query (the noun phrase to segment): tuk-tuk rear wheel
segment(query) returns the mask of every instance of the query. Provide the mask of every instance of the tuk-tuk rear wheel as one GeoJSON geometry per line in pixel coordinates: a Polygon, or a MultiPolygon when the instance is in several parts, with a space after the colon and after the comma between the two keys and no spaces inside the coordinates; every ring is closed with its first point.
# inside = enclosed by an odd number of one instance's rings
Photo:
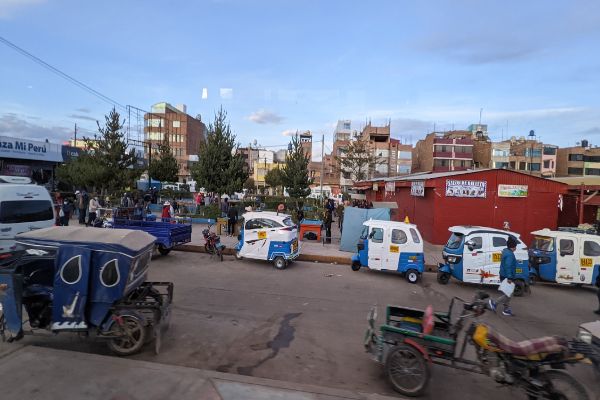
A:
{"type": "Polygon", "coordinates": [[[128,356],[136,353],[140,351],[146,340],[147,330],[146,328],[139,319],[132,316],[122,316],[123,326],[120,328],[125,331],[123,336],[111,339],[108,343],[108,346],[111,351],[117,355],[122,356],[128,356]]]}
{"type": "Polygon", "coordinates": [[[450,274],[446,272],[438,272],[437,275],[437,279],[438,283],[445,285],[448,284],[448,283],[450,279],[450,274]]]}
{"type": "Polygon", "coordinates": [[[411,269],[406,272],[406,278],[409,283],[416,284],[419,279],[419,274],[416,270],[412,269],[411,269]]]}
{"type": "Polygon", "coordinates": [[[277,258],[276,256],[273,262],[275,268],[281,270],[286,268],[287,266],[287,262],[284,257],[278,256],[277,258]]]}
{"type": "Polygon", "coordinates": [[[420,396],[425,392],[430,376],[429,365],[421,353],[415,347],[402,344],[394,347],[391,351],[386,360],[385,367],[385,373],[394,390],[406,396],[420,396]]]}
{"type": "Polygon", "coordinates": [[[358,261],[353,261],[351,265],[351,269],[354,271],[359,271],[361,267],[361,263],[358,261]]]}

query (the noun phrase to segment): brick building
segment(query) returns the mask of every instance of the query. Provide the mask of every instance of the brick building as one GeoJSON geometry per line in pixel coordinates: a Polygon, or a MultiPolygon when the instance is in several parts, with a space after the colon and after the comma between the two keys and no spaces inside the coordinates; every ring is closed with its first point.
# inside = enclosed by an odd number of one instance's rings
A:
{"type": "MultiPolygon", "coordinates": [[[[145,126],[144,130],[145,136],[145,142],[149,144],[153,149],[152,156],[158,152],[157,148],[167,135],[172,152],[178,163],[179,167],[179,172],[178,177],[180,182],[186,182],[191,179],[190,168],[190,162],[198,155],[200,143],[205,137],[207,132],[205,124],[200,120],[193,117],[187,114],[185,105],[179,105],[175,107],[166,102],[163,102],[152,105],[151,112],[144,114],[145,126]]],[[[148,149],[145,149],[145,158],[149,159],[148,149]]]]}
{"type": "Polygon", "coordinates": [[[587,140],[582,140],[581,145],[579,146],[558,149],[557,158],[556,176],[562,177],[571,176],[596,176],[600,175],[600,148],[591,146],[587,140]]]}

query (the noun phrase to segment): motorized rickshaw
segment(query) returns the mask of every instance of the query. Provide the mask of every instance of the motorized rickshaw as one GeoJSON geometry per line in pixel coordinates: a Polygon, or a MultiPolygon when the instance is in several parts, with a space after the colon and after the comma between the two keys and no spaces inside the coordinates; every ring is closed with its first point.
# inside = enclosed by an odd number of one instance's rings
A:
{"type": "Polygon", "coordinates": [[[576,284],[596,285],[600,277],[600,236],[595,234],[588,234],[574,228],[556,231],[545,229],[532,232],[534,236],[529,252],[529,258],[531,269],[531,275],[541,280],[569,285],[576,284]]]}
{"type": "Polygon", "coordinates": [[[42,330],[50,331],[54,333],[73,332],[108,340],[108,347],[118,355],[130,355],[140,351],[144,343],[155,339],[155,352],[159,352],[162,332],[168,327],[174,285],[170,282],[147,282],[146,278],[156,238],[144,232],[121,229],[96,229],[80,227],[52,227],[20,234],[16,236],[17,248],[11,255],[0,259],[0,300],[3,310],[0,320],[0,335],[9,341],[20,340],[24,334],[42,330]],[[27,318],[22,318],[24,308],[27,318]]]}
{"type": "Polygon", "coordinates": [[[416,225],[402,222],[375,220],[368,220],[363,223],[363,229],[356,254],[352,258],[352,270],[357,271],[362,267],[367,267],[374,270],[393,271],[403,274],[410,283],[416,283],[424,271],[424,264],[423,241],[416,225]]]}
{"type": "Polygon", "coordinates": [[[385,366],[385,376],[395,390],[407,396],[420,396],[425,392],[431,375],[431,363],[471,372],[487,375],[501,385],[517,387],[526,393],[532,399],[589,399],[583,386],[571,376],[562,371],[566,365],[589,361],[597,354],[590,344],[580,340],[551,336],[516,342],[504,336],[489,325],[477,320],[485,312],[488,295],[479,291],[470,303],[456,297],[452,299],[448,311],[434,312],[430,305],[425,310],[387,305],[385,323],[375,330],[376,308],[372,308],[368,316],[369,325],[364,338],[365,348],[375,361],[385,366]]]}
{"type": "Polygon", "coordinates": [[[507,240],[510,235],[517,240],[517,246],[514,254],[517,261],[514,296],[522,296],[529,289],[529,272],[527,246],[521,241],[518,233],[486,227],[474,226],[453,226],[449,228],[451,235],[443,250],[442,255],[445,262],[438,265],[437,281],[441,284],[447,284],[451,277],[463,282],[490,285],[500,285],[499,271],[502,251],[507,247],[507,240]]]}

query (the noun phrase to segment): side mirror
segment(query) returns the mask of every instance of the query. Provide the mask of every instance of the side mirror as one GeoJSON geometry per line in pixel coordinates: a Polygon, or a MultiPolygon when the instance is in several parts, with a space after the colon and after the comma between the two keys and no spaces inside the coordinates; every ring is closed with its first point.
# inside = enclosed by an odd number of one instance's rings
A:
{"type": "Polygon", "coordinates": [[[466,246],[468,247],[469,251],[473,251],[474,247],[475,247],[475,243],[471,240],[469,240],[465,242],[466,246]]]}

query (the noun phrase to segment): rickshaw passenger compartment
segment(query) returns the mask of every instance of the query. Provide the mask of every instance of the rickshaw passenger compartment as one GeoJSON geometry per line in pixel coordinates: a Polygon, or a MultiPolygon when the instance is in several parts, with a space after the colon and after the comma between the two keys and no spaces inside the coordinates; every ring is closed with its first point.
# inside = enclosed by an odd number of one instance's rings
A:
{"type": "MultiPolygon", "coordinates": [[[[425,313],[424,310],[409,308],[392,306],[388,306],[387,311],[386,325],[393,328],[396,328],[407,333],[411,336],[416,335],[418,336],[423,334],[422,324],[425,313]]],[[[434,336],[440,338],[451,340],[453,339],[450,333],[450,326],[448,322],[448,314],[444,312],[437,312],[433,314],[435,318],[433,330],[429,336],[434,336]]],[[[447,350],[448,345],[438,344],[445,350],[447,350]]],[[[397,329],[391,329],[395,331],[397,329]]]]}

